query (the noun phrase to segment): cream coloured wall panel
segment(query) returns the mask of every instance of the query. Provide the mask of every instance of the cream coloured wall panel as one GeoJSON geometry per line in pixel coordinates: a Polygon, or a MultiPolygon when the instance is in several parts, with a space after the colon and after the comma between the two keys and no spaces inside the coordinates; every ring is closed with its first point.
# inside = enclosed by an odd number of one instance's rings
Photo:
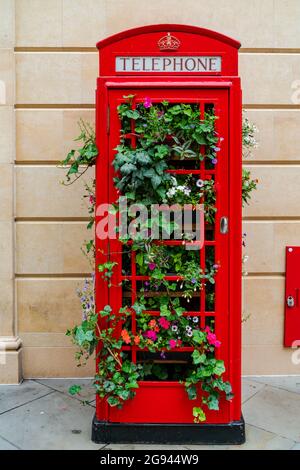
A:
{"type": "Polygon", "coordinates": [[[76,0],[76,8],[73,0],[16,0],[17,46],[64,46],[68,47],[85,46],[91,47],[102,38],[128,28],[147,24],[168,23],[190,24],[216,30],[240,40],[244,47],[299,47],[299,33],[298,22],[300,14],[300,8],[298,0],[249,0],[212,0],[208,2],[204,0],[186,0],[183,9],[181,0],[117,0],[76,0]],[[157,16],[159,11],[159,21],[157,16]]]}
{"type": "Polygon", "coordinates": [[[16,169],[16,183],[17,187],[16,196],[16,211],[17,217],[88,217],[88,203],[86,199],[82,200],[84,192],[84,183],[90,184],[94,173],[94,169],[90,169],[74,184],[67,186],[61,183],[65,180],[66,169],[58,168],[54,166],[31,166],[18,166],[16,169]]]}
{"type": "Polygon", "coordinates": [[[300,375],[300,363],[296,364],[292,362],[293,354],[296,355],[299,361],[299,352],[296,351],[289,348],[284,348],[283,345],[261,345],[249,346],[245,345],[242,350],[242,373],[245,375],[300,375]]]}
{"type": "Polygon", "coordinates": [[[16,46],[62,46],[62,0],[15,0],[16,4],[16,46]]]}
{"type": "Polygon", "coordinates": [[[257,125],[259,132],[255,134],[259,144],[257,148],[252,151],[252,156],[245,160],[248,162],[258,160],[267,162],[276,160],[285,162],[288,161],[300,161],[300,110],[289,110],[285,109],[279,110],[270,109],[266,110],[260,109],[261,110],[247,110],[245,114],[251,122],[257,125]]]}
{"type": "Polygon", "coordinates": [[[242,329],[243,333],[243,345],[281,345],[283,341],[284,321],[284,295],[285,281],[283,277],[246,277],[244,280],[244,307],[243,316],[248,319],[243,323],[242,329]]]}
{"type": "Polygon", "coordinates": [[[74,138],[78,136],[80,132],[78,125],[80,118],[94,126],[95,111],[87,109],[18,109],[16,112],[16,157],[17,161],[61,161],[71,149],[76,148],[82,144],[78,142],[74,142],[74,138]]]}
{"type": "Polygon", "coordinates": [[[277,166],[261,165],[259,166],[253,166],[249,167],[252,177],[258,179],[257,190],[253,191],[250,204],[243,209],[244,216],[259,217],[295,217],[299,215],[300,185],[299,186],[300,172],[300,165],[277,166]]]}
{"type": "Polygon", "coordinates": [[[92,358],[87,365],[83,367],[78,367],[74,357],[76,350],[74,347],[52,347],[23,347],[23,375],[25,379],[32,378],[38,378],[60,377],[64,378],[73,377],[89,377],[94,376],[95,366],[94,360],[92,358]]]}
{"type": "Polygon", "coordinates": [[[16,283],[17,291],[17,302],[19,331],[23,333],[65,333],[67,329],[81,322],[81,310],[80,301],[76,293],[76,288],[82,288],[84,283],[83,279],[73,279],[67,278],[59,279],[51,278],[47,279],[37,278],[25,279],[19,278],[16,283]]]}
{"type": "Polygon", "coordinates": [[[31,222],[25,223],[19,221],[16,225],[16,249],[18,254],[16,261],[16,273],[20,275],[25,274],[37,274],[41,275],[50,274],[59,274],[70,273],[74,274],[91,272],[91,268],[87,260],[81,251],[81,246],[85,239],[90,240],[92,231],[86,231],[86,224],[78,222],[71,223],[31,222]]]}
{"type": "Polygon", "coordinates": [[[28,104],[75,104],[81,103],[94,104],[95,98],[96,79],[98,74],[98,60],[97,53],[59,52],[37,53],[21,52],[16,54],[17,81],[16,90],[16,97],[17,103],[28,104]]]}
{"type": "MultiPolygon", "coordinates": [[[[16,92],[17,96],[17,103],[22,104],[94,104],[95,98],[96,79],[98,74],[98,53],[61,52],[39,53],[20,52],[16,54],[17,82],[16,92]]],[[[240,54],[240,71],[243,89],[243,102],[247,104],[292,104],[293,84],[300,77],[300,65],[299,54],[247,54],[240,54]]]]}
{"type": "Polygon", "coordinates": [[[246,234],[246,247],[243,251],[250,257],[244,268],[250,273],[285,273],[285,247],[288,245],[299,245],[300,237],[300,221],[244,221],[243,225],[243,229],[246,234]]]}

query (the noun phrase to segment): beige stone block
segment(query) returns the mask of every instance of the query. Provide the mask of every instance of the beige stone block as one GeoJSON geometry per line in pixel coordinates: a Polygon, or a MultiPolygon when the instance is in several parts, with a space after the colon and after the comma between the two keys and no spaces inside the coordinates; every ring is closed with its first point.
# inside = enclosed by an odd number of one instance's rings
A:
{"type": "Polygon", "coordinates": [[[271,54],[267,53],[259,54],[253,54],[240,54],[239,61],[240,74],[242,79],[243,97],[244,104],[293,104],[292,98],[295,91],[292,87],[296,80],[299,80],[300,72],[300,62],[297,54],[271,54]]]}
{"type": "Polygon", "coordinates": [[[249,346],[245,345],[243,349],[242,371],[243,375],[300,375],[300,364],[293,364],[293,358],[297,355],[299,362],[299,351],[284,347],[280,345],[253,345],[249,346]]]}
{"type": "Polygon", "coordinates": [[[89,240],[94,234],[90,231],[86,231],[86,223],[74,222],[61,223],[43,222],[18,222],[16,225],[16,250],[17,254],[16,263],[16,272],[19,274],[58,274],[69,273],[73,274],[82,273],[89,273],[91,268],[86,258],[81,251],[81,247],[85,239],[89,240]]]}
{"type": "MultiPolygon", "coordinates": [[[[215,30],[241,41],[244,47],[264,47],[271,46],[273,41],[273,30],[272,26],[273,20],[272,2],[268,0],[263,2],[256,0],[249,2],[245,0],[234,1],[222,0],[212,0],[208,2],[204,0],[186,0],[183,5],[180,0],[170,0],[166,3],[159,0],[154,0],[150,2],[146,0],[109,0],[106,7],[107,15],[107,35],[141,25],[162,23],[189,24],[215,30]],[[266,18],[268,18],[268,27],[266,27],[266,18]]],[[[294,25],[295,32],[298,30],[294,25]]]]}
{"type": "Polygon", "coordinates": [[[257,165],[247,167],[251,170],[251,177],[258,180],[257,190],[253,191],[250,204],[246,205],[243,212],[244,216],[258,217],[266,217],[279,216],[288,217],[299,216],[299,208],[300,188],[299,184],[300,172],[300,166],[296,165],[283,166],[257,165]]]}
{"type": "Polygon", "coordinates": [[[274,47],[286,47],[299,48],[299,32],[300,2],[297,0],[274,0],[273,4],[274,18],[274,47]]]}
{"type": "Polygon", "coordinates": [[[69,110],[57,109],[37,109],[33,110],[25,109],[18,109],[16,113],[16,130],[17,148],[16,152],[18,161],[61,161],[68,153],[72,149],[78,148],[82,143],[73,141],[80,133],[78,123],[81,117],[85,121],[91,123],[94,127],[95,114],[95,110],[83,109],[73,109],[69,110]]]}
{"type": "MultiPolygon", "coordinates": [[[[18,279],[16,284],[17,292],[18,330],[22,337],[22,333],[65,333],[67,329],[72,327],[81,322],[81,304],[75,289],[83,287],[83,279],[18,279]]],[[[49,346],[54,346],[54,344],[49,344],[49,346]]]]}
{"type": "Polygon", "coordinates": [[[98,41],[106,36],[106,0],[76,0],[76,7],[74,7],[74,0],[63,0],[63,46],[91,47],[95,46],[98,41]]]}
{"type": "Polygon", "coordinates": [[[0,384],[19,384],[22,379],[22,350],[20,349],[17,351],[10,351],[0,352],[0,384]]]}
{"type": "Polygon", "coordinates": [[[5,280],[12,279],[13,273],[13,221],[0,221],[0,280],[5,279],[5,280]]]}
{"type": "Polygon", "coordinates": [[[22,345],[25,347],[70,347],[72,344],[70,337],[63,333],[38,332],[34,333],[22,332],[19,333],[22,340],[22,345]]]}
{"type": "Polygon", "coordinates": [[[14,114],[13,107],[9,106],[0,106],[0,163],[10,163],[13,161],[14,137],[14,114]]]}
{"type": "Polygon", "coordinates": [[[259,144],[257,148],[253,150],[252,155],[247,161],[255,160],[266,161],[300,161],[300,135],[299,131],[300,123],[300,110],[247,110],[245,115],[258,127],[259,131],[256,135],[259,144]]]}
{"type": "Polygon", "coordinates": [[[11,279],[1,279],[0,284],[0,336],[13,336],[14,334],[15,321],[14,314],[14,281],[11,279]]]}
{"type": "MultiPolygon", "coordinates": [[[[98,72],[98,53],[90,53],[64,52],[62,53],[20,53],[16,54],[17,78],[17,103],[28,104],[40,104],[47,103],[52,104],[79,103],[94,104],[95,100],[94,94],[98,72]]],[[[292,98],[294,91],[291,86],[300,75],[300,65],[297,54],[247,54],[240,54],[240,71],[243,83],[243,100],[245,104],[292,104],[292,98]]]]}
{"type": "Polygon", "coordinates": [[[14,56],[13,49],[0,49],[0,105],[9,105],[14,104],[15,86],[15,78],[14,73],[15,75],[14,62],[14,56]]]}
{"type": "Polygon", "coordinates": [[[284,310],[285,282],[284,278],[274,277],[249,277],[244,280],[244,303],[243,314],[247,319],[243,324],[242,330],[243,332],[243,345],[281,345],[283,340],[284,328],[284,310]]]}
{"type": "Polygon", "coordinates": [[[295,221],[244,221],[243,230],[247,233],[245,253],[250,256],[244,268],[250,273],[285,273],[285,247],[289,245],[299,245],[300,235],[300,223],[295,221]]]}
{"type": "Polygon", "coordinates": [[[18,166],[16,169],[16,211],[17,217],[88,217],[88,203],[86,199],[82,199],[85,191],[84,186],[85,183],[91,184],[94,172],[94,168],[88,171],[74,184],[67,186],[61,183],[65,178],[66,170],[52,166],[18,166]]]}
{"type": "Polygon", "coordinates": [[[0,163],[0,176],[1,180],[0,191],[0,221],[10,221],[13,216],[13,165],[8,163],[0,163]]]}
{"type": "Polygon", "coordinates": [[[1,0],[0,5],[0,16],[1,20],[0,25],[0,48],[14,48],[14,25],[15,9],[14,0],[1,0]]]}
{"type": "Polygon", "coordinates": [[[23,375],[25,379],[31,378],[64,377],[89,377],[94,376],[95,367],[96,366],[92,357],[86,366],[78,367],[74,357],[76,349],[72,347],[25,347],[23,350],[23,375]]]}
{"type": "Polygon", "coordinates": [[[16,93],[17,97],[17,103],[28,104],[28,103],[41,104],[79,104],[81,103],[94,104],[95,98],[96,79],[98,74],[98,57],[97,53],[88,53],[62,52],[60,53],[19,53],[16,55],[17,81],[16,93]]]}
{"type": "Polygon", "coordinates": [[[33,46],[62,46],[62,0],[16,0],[16,44],[18,47],[33,46]]]}

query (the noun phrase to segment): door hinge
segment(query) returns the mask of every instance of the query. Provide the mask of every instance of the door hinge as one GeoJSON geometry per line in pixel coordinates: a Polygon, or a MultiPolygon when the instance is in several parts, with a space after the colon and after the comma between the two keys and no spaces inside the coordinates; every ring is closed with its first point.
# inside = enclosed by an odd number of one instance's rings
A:
{"type": "Polygon", "coordinates": [[[110,107],[108,104],[107,109],[107,134],[111,133],[110,132],[110,107]]]}

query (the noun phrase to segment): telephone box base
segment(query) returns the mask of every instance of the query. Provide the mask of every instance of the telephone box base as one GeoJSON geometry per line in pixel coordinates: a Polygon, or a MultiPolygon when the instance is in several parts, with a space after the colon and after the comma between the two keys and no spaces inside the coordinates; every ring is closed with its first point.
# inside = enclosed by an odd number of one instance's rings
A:
{"type": "Polygon", "coordinates": [[[92,441],[96,443],[129,443],[168,444],[234,444],[239,445],[245,443],[245,424],[243,416],[240,421],[235,421],[225,424],[169,424],[125,423],[113,423],[97,420],[95,415],[92,425],[92,441]]]}

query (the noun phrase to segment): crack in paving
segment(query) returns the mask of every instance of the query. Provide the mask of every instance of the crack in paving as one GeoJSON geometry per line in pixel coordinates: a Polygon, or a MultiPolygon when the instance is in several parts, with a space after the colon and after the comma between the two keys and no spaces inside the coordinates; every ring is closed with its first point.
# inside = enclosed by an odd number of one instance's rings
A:
{"type": "Polygon", "coordinates": [[[19,405],[17,405],[9,409],[2,412],[0,412],[0,416],[1,416],[14,410],[29,404],[34,402],[38,400],[54,393],[54,391],[50,391],[52,392],[49,392],[44,395],[40,396],[28,401],[23,403],[19,405]]]}

